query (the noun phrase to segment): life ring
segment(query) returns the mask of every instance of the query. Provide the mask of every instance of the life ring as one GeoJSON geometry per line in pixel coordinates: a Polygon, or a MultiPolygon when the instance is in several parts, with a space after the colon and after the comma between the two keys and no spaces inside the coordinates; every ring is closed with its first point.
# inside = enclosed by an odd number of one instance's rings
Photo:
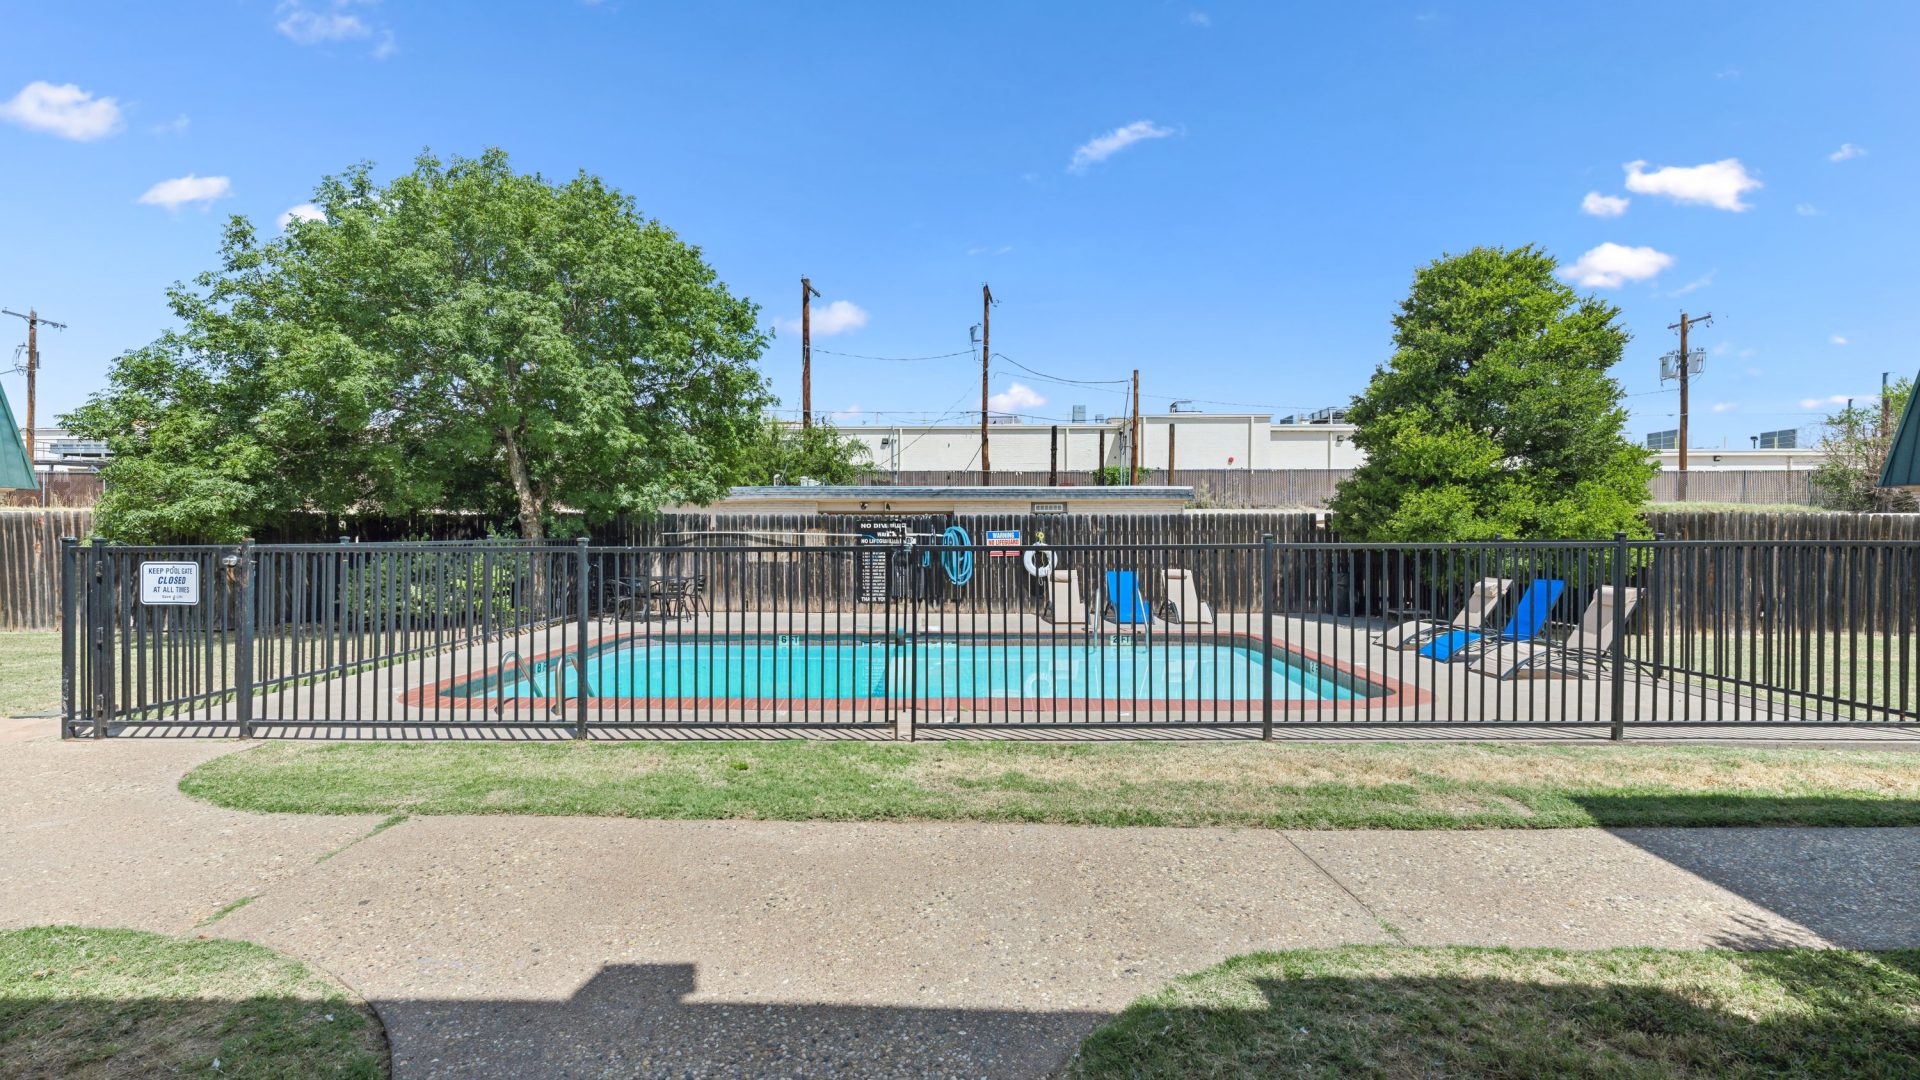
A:
{"type": "Polygon", "coordinates": [[[1042,542],[1037,542],[1025,551],[1022,557],[1023,566],[1030,575],[1037,578],[1047,578],[1055,567],[1057,560],[1055,553],[1042,542]]]}

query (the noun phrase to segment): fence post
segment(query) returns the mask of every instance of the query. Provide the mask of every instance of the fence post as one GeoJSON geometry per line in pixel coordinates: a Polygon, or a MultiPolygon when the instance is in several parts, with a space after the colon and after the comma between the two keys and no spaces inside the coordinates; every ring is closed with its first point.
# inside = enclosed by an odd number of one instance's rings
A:
{"type": "Polygon", "coordinates": [[[235,667],[236,718],[241,739],[253,738],[254,650],[255,628],[254,558],[253,541],[250,537],[241,544],[233,565],[238,591],[238,619],[235,667]]]}
{"type": "Polygon", "coordinates": [[[64,740],[71,737],[75,716],[76,637],[90,628],[78,625],[76,602],[78,563],[77,538],[69,536],[61,537],[61,587],[60,611],[62,630],[62,719],[60,738],[64,740]]]}
{"type": "Polygon", "coordinates": [[[1262,567],[1261,578],[1263,627],[1262,634],[1262,740],[1271,740],[1273,733],[1273,633],[1275,570],[1275,537],[1271,532],[1262,535],[1262,567]]]}
{"type": "Polygon", "coordinates": [[[92,578],[89,590],[88,647],[91,653],[92,738],[99,739],[107,738],[112,684],[112,673],[108,664],[110,653],[109,623],[116,615],[116,599],[110,584],[110,557],[106,551],[104,538],[96,534],[90,537],[90,571],[92,578]]]}
{"type": "Polygon", "coordinates": [[[588,537],[582,536],[576,539],[576,581],[575,585],[577,614],[576,643],[576,704],[575,739],[585,739],[587,735],[588,702],[587,643],[589,614],[588,583],[590,562],[588,537]]]}
{"type": "Polygon", "coordinates": [[[1626,612],[1624,601],[1626,589],[1626,562],[1629,550],[1625,531],[1617,531],[1614,535],[1614,550],[1610,577],[1612,589],[1612,647],[1610,651],[1611,665],[1611,739],[1618,742],[1624,738],[1625,703],[1624,698],[1624,679],[1626,612]]]}

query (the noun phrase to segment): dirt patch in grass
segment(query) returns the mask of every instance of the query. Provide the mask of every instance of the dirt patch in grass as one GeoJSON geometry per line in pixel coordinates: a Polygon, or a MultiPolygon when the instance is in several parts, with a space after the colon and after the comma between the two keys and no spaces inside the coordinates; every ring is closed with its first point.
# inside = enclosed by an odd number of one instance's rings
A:
{"type": "Polygon", "coordinates": [[[82,1078],[189,1075],[372,1080],[390,1074],[384,1033],[370,1009],[347,990],[272,950],[237,941],[177,938],[130,930],[47,927],[0,932],[0,1076],[82,1078]]]}
{"type": "Polygon", "coordinates": [[[1890,1077],[1920,1075],[1920,951],[1865,953],[1840,950],[1710,951],[1353,947],[1250,955],[1182,979],[1137,1001],[1089,1037],[1062,1075],[1070,1080],[1255,1076],[1474,1077],[1890,1077]]]}

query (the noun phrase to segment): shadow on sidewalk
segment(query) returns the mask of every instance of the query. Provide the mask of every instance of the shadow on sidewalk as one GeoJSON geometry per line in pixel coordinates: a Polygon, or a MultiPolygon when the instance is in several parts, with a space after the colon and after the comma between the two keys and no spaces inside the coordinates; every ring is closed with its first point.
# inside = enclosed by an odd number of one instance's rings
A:
{"type": "MultiPolygon", "coordinates": [[[[1901,948],[1920,940],[1920,906],[1912,902],[1920,892],[1920,805],[1920,800],[1855,798],[1841,796],[1761,797],[1718,792],[1714,794],[1586,797],[1576,798],[1613,836],[1810,930],[1838,945],[1864,949],[1901,948]],[[1675,828],[1656,825],[1668,813],[1680,822],[1710,808],[1744,826],[1675,828]]],[[[1763,934],[1758,939],[1739,934],[1719,943],[1732,947],[1771,947],[1782,943],[1763,934]]]]}
{"type": "Polygon", "coordinates": [[[1106,1014],[1086,1011],[1053,1012],[790,1003],[746,1004],[693,1001],[697,986],[693,964],[607,965],[567,1001],[371,1000],[390,1032],[396,1077],[655,1076],[921,1077],[926,1076],[1041,1077],[1055,1072],[1106,1014]]]}

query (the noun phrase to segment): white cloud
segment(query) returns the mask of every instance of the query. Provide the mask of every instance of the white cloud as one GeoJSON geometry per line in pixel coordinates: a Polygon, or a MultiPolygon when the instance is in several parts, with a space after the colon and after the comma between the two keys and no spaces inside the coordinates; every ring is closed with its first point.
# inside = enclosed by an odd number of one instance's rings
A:
{"type": "Polygon", "coordinates": [[[74,84],[55,85],[44,81],[35,81],[22,88],[12,99],[0,105],[0,117],[26,128],[77,141],[89,141],[113,134],[121,129],[122,119],[118,101],[111,97],[98,97],[74,84]]]}
{"type": "Polygon", "coordinates": [[[1653,278],[1673,263],[1673,257],[1649,247],[1630,247],[1608,242],[1587,251],[1573,264],[1560,270],[1562,276],[1582,286],[1609,288],[1618,287],[1628,281],[1640,281],[1653,278]]]}
{"type": "Polygon", "coordinates": [[[369,40],[374,42],[370,54],[374,59],[386,60],[399,50],[393,30],[377,21],[370,22],[351,10],[355,5],[372,3],[376,0],[284,0],[275,10],[279,17],[275,30],[296,43],[305,46],[369,40]]]}
{"type": "Polygon", "coordinates": [[[869,319],[869,313],[852,302],[844,300],[835,300],[812,313],[812,330],[815,335],[823,337],[832,336],[864,327],[869,319]]]}
{"type": "Polygon", "coordinates": [[[988,401],[989,411],[1001,413],[1018,413],[1043,406],[1047,403],[1047,399],[1026,385],[1018,382],[1012,382],[1005,391],[991,396],[988,401]]]}
{"type": "Polygon", "coordinates": [[[1800,407],[1807,409],[1813,409],[1828,406],[1845,406],[1850,401],[1866,399],[1869,395],[1857,394],[1836,394],[1823,398],[1808,398],[1800,401],[1800,407]]]}
{"type": "Polygon", "coordinates": [[[837,423],[845,423],[850,422],[864,415],[864,410],[857,402],[843,409],[829,413],[830,419],[837,423]]]}
{"type": "Polygon", "coordinates": [[[1797,203],[1794,208],[1796,213],[1801,216],[1818,216],[1821,212],[1818,208],[1811,204],[1805,203],[1797,203]]]}
{"type": "Polygon", "coordinates": [[[1757,367],[1748,367],[1743,371],[1746,376],[1754,378],[1762,377],[1764,374],[1764,370],[1757,367]]]}
{"type": "Polygon", "coordinates": [[[1733,411],[1737,408],[1736,403],[1726,402],[1715,403],[1711,407],[1711,411],[1715,413],[1723,413],[1733,411]]]}
{"type": "Polygon", "coordinates": [[[1741,74],[1740,70],[1736,68],[1727,68],[1715,73],[1715,79],[1738,79],[1741,74]]]}
{"type": "Polygon", "coordinates": [[[1836,346],[1844,346],[1848,344],[1848,340],[1845,336],[1838,334],[1830,335],[1830,343],[1836,346]]]}
{"type": "Polygon", "coordinates": [[[314,11],[299,0],[289,0],[277,9],[283,16],[275,27],[282,34],[300,45],[310,45],[371,37],[372,29],[358,16],[341,10],[337,3],[331,11],[314,11]]]}
{"type": "Polygon", "coordinates": [[[1598,217],[1616,217],[1625,213],[1631,201],[1625,197],[1604,195],[1596,191],[1589,191],[1583,199],[1581,205],[1582,213],[1598,217]]]}
{"type": "Polygon", "coordinates": [[[1736,212],[1751,208],[1739,197],[1745,192],[1763,187],[1762,183],[1748,174],[1743,164],[1736,157],[1690,167],[1666,166],[1651,172],[1644,171],[1648,162],[1636,161],[1625,164],[1627,189],[1634,193],[1665,196],[1681,204],[1705,205],[1736,212]]]}
{"type": "Polygon", "coordinates": [[[992,255],[996,256],[1010,253],[1013,249],[1012,245],[1004,245],[997,247],[990,247],[982,245],[967,249],[968,256],[992,255]]]}
{"type": "Polygon", "coordinates": [[[294,220],[315,221],[324,220],[325,216],[324,212],[313,203],[309,202],[292,206],[277,217],[276,222],[281,231],[285,231],[294,220]]]}
{"type": "Polygon", "coordinates": [[[178,114],[175,118],[169,121],[153,125],[148,129],[153,135],[181,135],[186,133],[190,126],[190,118],[185,114],[178,114]]]}
{"type": "Polygon", "coordinates": [[[1833,162],[1843,162],[1867,155],[1868,150],[1846,141],[1835,151],[1828,155],[1829,160],[1833,162]]]}
{"type": "MultiPolygon", "coordinates": [[[[811,330],[814,337],[829,337],[864,327],[869,320],[869,313],[854,303],[844,300],[836,300],[827,304],[813,307],[811,313],[811,330]]],[[[801,319],[775,319],[776,329],[783,333],[798,335],[802,328],[801,319]]]]}
{"type": "Polygon", "coordinates": [[[1188,13],[1185,17],[1185,22],[1191,25],[1203,28],[1210,28],[1212,24],[1210,16],[1206,12],[1196,10],[1188,13]]]}
{"type": "Polygon", "coordinates": [[[207,203],[229,195],[231,187],[229,178],[222,176],[201,177],[190,174],[184,177],[161,181],[142,194],[137,201],[142,204],[163,206],[171,211],[189,203],[207,203]]]}
{"type": "Polygon", "coordinates": [[[1151,120],[1139,120],[1115,129],[1108,133],[1094,137],[1075,149],[1068,171],[1081,171],[1089,165],[1101,162],[1123,149],[1142,141],[1166,137],[1174,134],[1173,129],[1156,126],[1151,120]]]}
{"type": "Polygon", "coordinates": [[[1711,285],[1717,272],[1717,267],[1710,270],[1705,274],[1673,290],[1669,295],[1674,296],[1686,295],[1711,285]]]}

